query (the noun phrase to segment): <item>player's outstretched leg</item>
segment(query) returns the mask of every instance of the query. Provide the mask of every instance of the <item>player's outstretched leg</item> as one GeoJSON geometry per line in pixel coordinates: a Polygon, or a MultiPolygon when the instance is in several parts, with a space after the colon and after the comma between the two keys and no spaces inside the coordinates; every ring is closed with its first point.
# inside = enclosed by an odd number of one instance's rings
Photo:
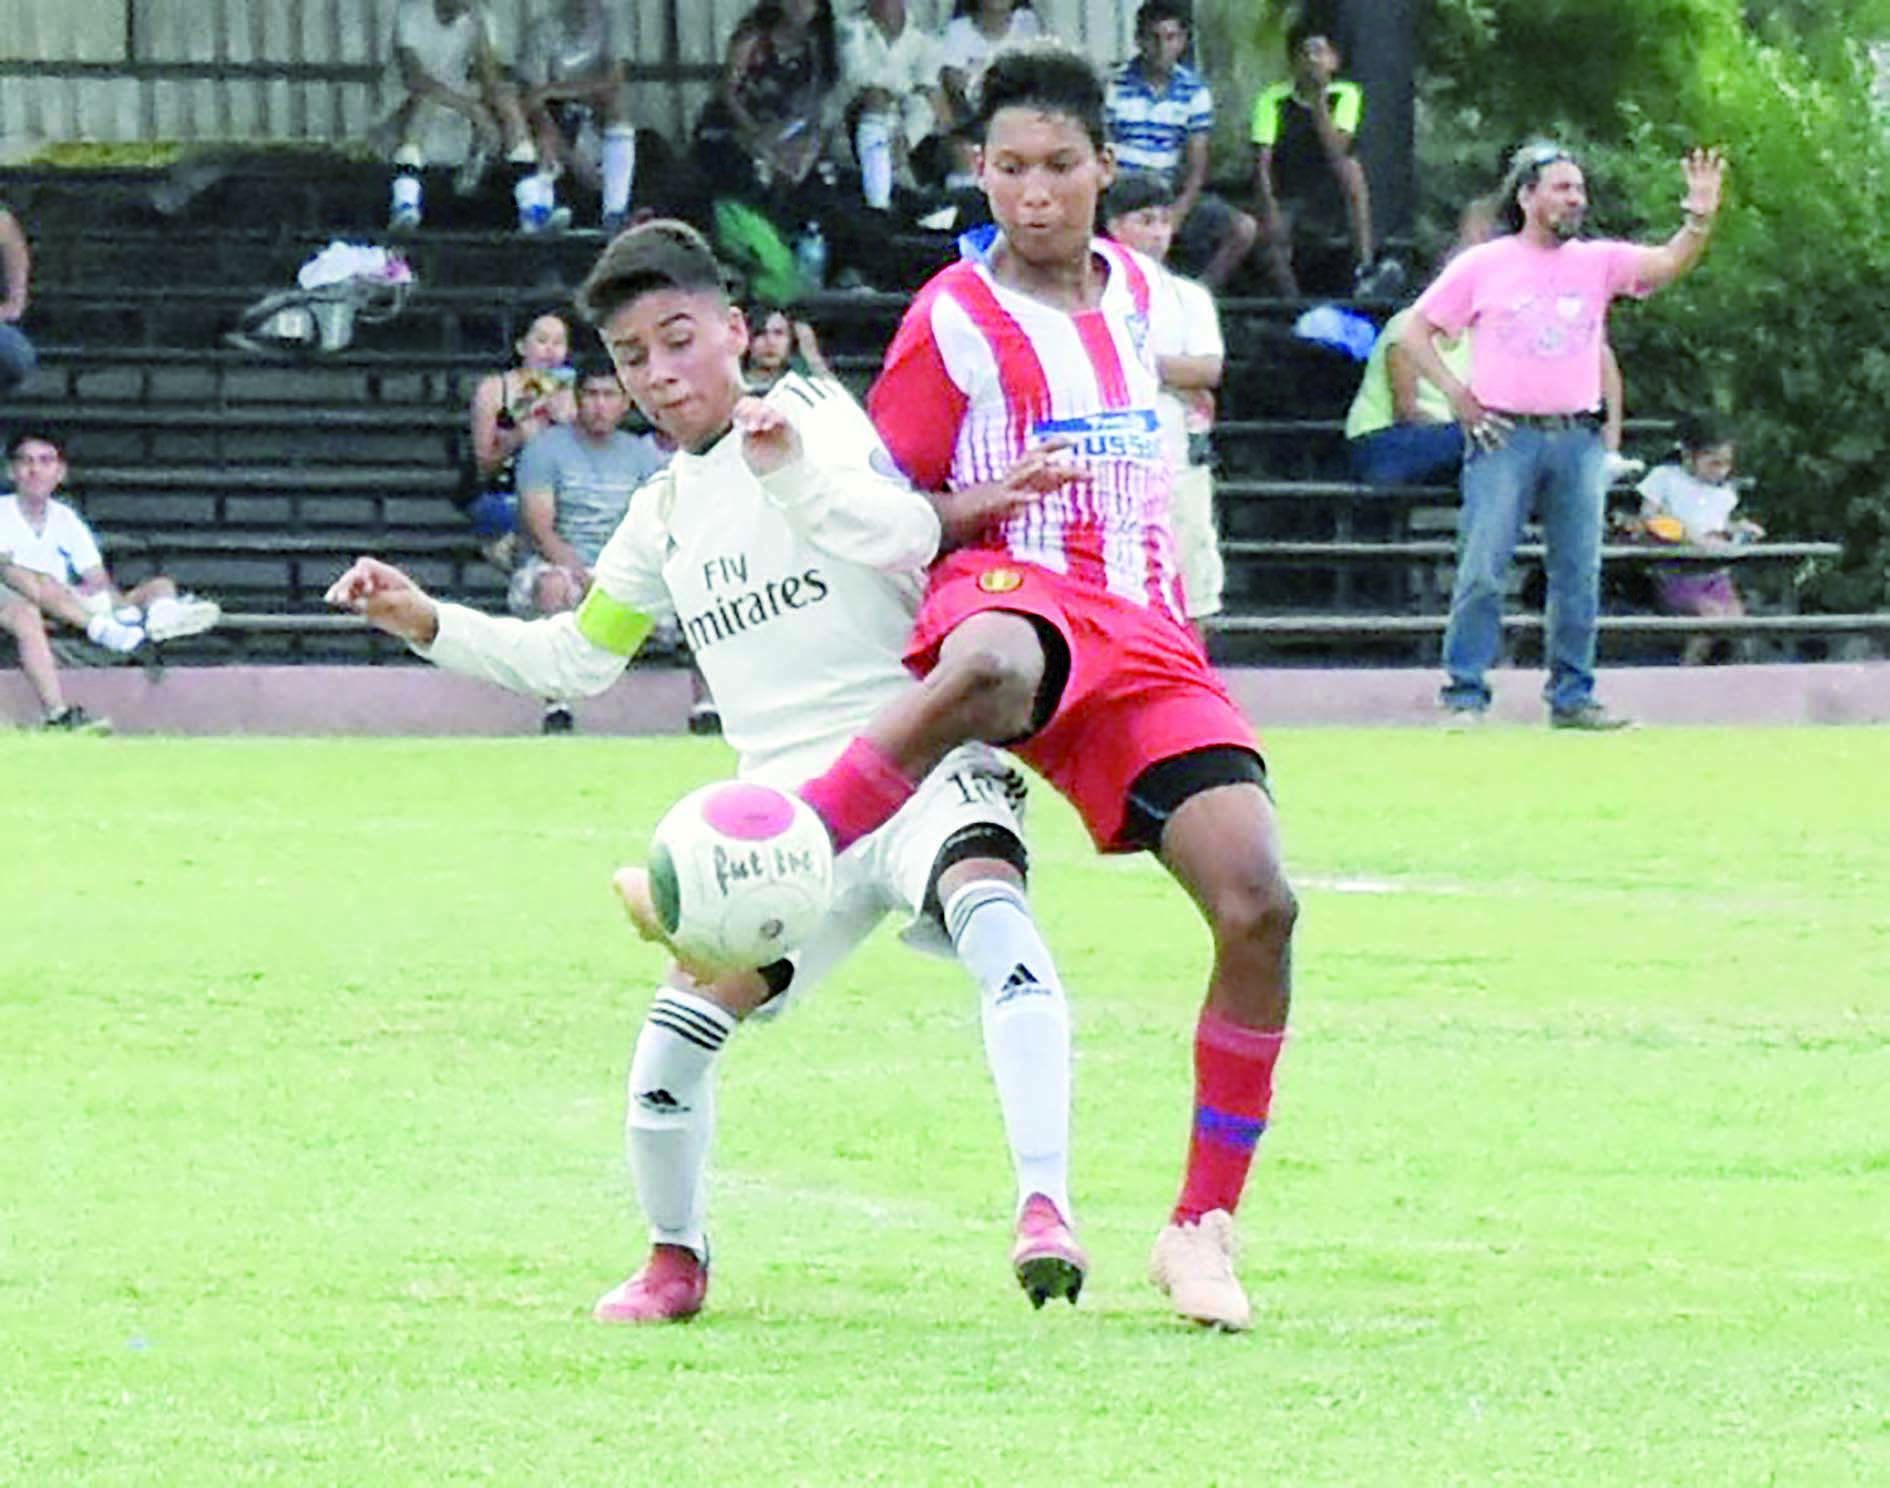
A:
{"type": "Polygon", "coordinates": [[[1018,1186],[1019,1203],[1011,1261],[1013,1273],[1034,1307],[1059,1298],[1076,1303],[1089,1267],[1069,1220],[1070,1034],[1068,1003],[1054,963],[1031,916],[1018,869],[1002,860],[968,859],[942,873],[939,892],[946,926],[962,964],[979,980],[986,1058],[998,1091],[1018,1186]]]}
{"type": "Polygon", "coordinates": [[[1151,1255],[1150,1274],[1180,1315],[1208,1327],[1238,1332],[1251,1326],[1251,1306],[1235,1272],[1237,1241],[1234,1217],[1270,1108],[1275,1064],[1284,1041],[1289,998],[1290,946],[1297,907],[1283,870],[1276,816],[1259,785],[1231,783],[1193,794],[1175,808],[1162,835],[1162,860],[1200,905],[1214,936],[1215,966],[1196,1028],[1194,1117],[1182,1193],[1151,1255]]]}
{"type": "Polygon", "coordinates": [[[592,1316],[602,1323],[684,1322],[703,1309],[709,1281],[709,1246],[706,1231],[706,1171],[715,1128],[714,1064],[743,1017],[768,997],[768,985],[759,974],[742,972],[711,985],[671,985],[657,991],[632,1055],[627,1094],[626,1148],[640,1206],[648,1223],[652,1248],[644,1266],[597,1302],[592,1316]]]}

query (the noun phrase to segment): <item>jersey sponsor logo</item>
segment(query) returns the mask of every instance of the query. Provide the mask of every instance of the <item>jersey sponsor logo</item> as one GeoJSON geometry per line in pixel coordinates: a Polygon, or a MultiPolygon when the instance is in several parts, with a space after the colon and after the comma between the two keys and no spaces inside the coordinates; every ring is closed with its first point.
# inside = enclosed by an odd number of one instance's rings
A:
{"type": "Polygon", "coordinates": [[[979,590],[988,594],[1002,594],[1014,592],[1024,584],[1024,575],[1017,570],[1009,568],[992,568],[981,573],[977,581],[979,590]]]}
{"type": "Polygon", "coordinates": [[[693,651],[699,652],[827,599],[832,589],[819,569],[811,567],[799,574],[770,580],[766,584],[738,592],[717,595],[710,606],[682,619],[684,632],[693,651]]]}
{"type": "Polygon", "coordinates": [[[1033,426],[1033,434],[1039,438],[1060,437],[1070,441],[1073,453],[1079,458],[1144,460],[1158,462],[1164,458],[1158,416],[1153,409],[1125,409],[1063,419],[1041,420],[1033,426]]]}

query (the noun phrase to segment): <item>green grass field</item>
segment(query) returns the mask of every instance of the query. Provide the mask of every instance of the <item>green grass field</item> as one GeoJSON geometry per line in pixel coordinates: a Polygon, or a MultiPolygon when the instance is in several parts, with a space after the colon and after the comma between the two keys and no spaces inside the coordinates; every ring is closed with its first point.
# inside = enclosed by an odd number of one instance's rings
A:
{"type": "Polygon", "coordinates": [[[0,738],[0,916],[0,1483],[1020,1484],[1868,1484],[1890,1474],[1890,731],[1649,731],[1606,739],[1498,729],[1487,733],[1285,731],[1269,741],[1303,905],[1295,1040],[1243,1218],[1258,1324],[1248,1337],[1201,1336],[1172,1321],[1142,1276],[1147,1247],[1173,1196],[1186,1129],[1188,1046],[1205,953],[1191,910],[1147,862],[1094,859],[1063,805],[1037,792],[1038,904],[1077,1006],[1079,1217],[1096,1266],[1080,1308],[1031,1312],[1005,1271],[1010,1183],[968,980],[881,937],[790,1020],[743,1035],[724,1062],[711,1312],[687,1329],[602,1330],[587,1308],[641,1257],[619,1138],[626,1054],[659,966],[623,929],[604,884],[671,798],[729,768],[720,746],[677,741],[221,742],[0,738]]]}

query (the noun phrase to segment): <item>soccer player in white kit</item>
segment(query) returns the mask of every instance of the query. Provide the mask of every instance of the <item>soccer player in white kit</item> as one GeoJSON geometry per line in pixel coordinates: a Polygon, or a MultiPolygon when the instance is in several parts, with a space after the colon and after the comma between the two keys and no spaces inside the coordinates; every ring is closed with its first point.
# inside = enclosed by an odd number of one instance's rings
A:
{"type": "MultiPolygon", "coordinates": [[[[682,223],[653,221],[620,236],[603,253],[580,295],[635,402],[680,448],[670,467],[641,488],[595,566],[593,587],[577,612],[527,623],[434,601],[396,568],[360,558],[328,593],[439,665],[533,696],[593,695],[612,684],[655,623],[674,615],[713,691],[743,776],[790,789],[827,767],[878,708],[915,685],[899,661],[941,536],[940,512],[899,475],[862,410],[837,383],[788,375],[762,399],[746,395],[739,368],[747,331],[706,242],[682,223]]],[[[791,960],[702,983],[675,966],[650,1008],[631,1061],[626,1140],[653,1247],[645,1267],[601,1299],[593,1315],[607,1322],[681,1321],[701,1310],[709,1280],[705,1176],[714,1123],[713,1065],[740,1021],[806,994],[894,908],[914,917],[906,939],[951,948],[980,984],[987,1058],[998,1090],[1019,1190],[1012,1269],[1033,1303],[1078,1296],[1088,1264],[1068,1220],[1069,1024],[1066,995],[1024,898],[1020,775],[986,745],[969,745],[943,760],[903,811],[837,859],[833,910],[791,960]]],[[[946,520],[980,521],[988,513],[947,509],[946,520]]]]}

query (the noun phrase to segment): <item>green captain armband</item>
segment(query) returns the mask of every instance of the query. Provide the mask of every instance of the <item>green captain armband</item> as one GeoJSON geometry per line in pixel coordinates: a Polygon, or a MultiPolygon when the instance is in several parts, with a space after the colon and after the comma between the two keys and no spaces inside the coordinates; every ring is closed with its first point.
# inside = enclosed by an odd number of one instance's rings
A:
{"type": "Polygon", "coordinates": [[[612,597],[600,587],[593,585],[577,611],[576,622],[579,633],[598,648],[627,659],[634,655],[654,627],[652,618],[612,597]]]}

